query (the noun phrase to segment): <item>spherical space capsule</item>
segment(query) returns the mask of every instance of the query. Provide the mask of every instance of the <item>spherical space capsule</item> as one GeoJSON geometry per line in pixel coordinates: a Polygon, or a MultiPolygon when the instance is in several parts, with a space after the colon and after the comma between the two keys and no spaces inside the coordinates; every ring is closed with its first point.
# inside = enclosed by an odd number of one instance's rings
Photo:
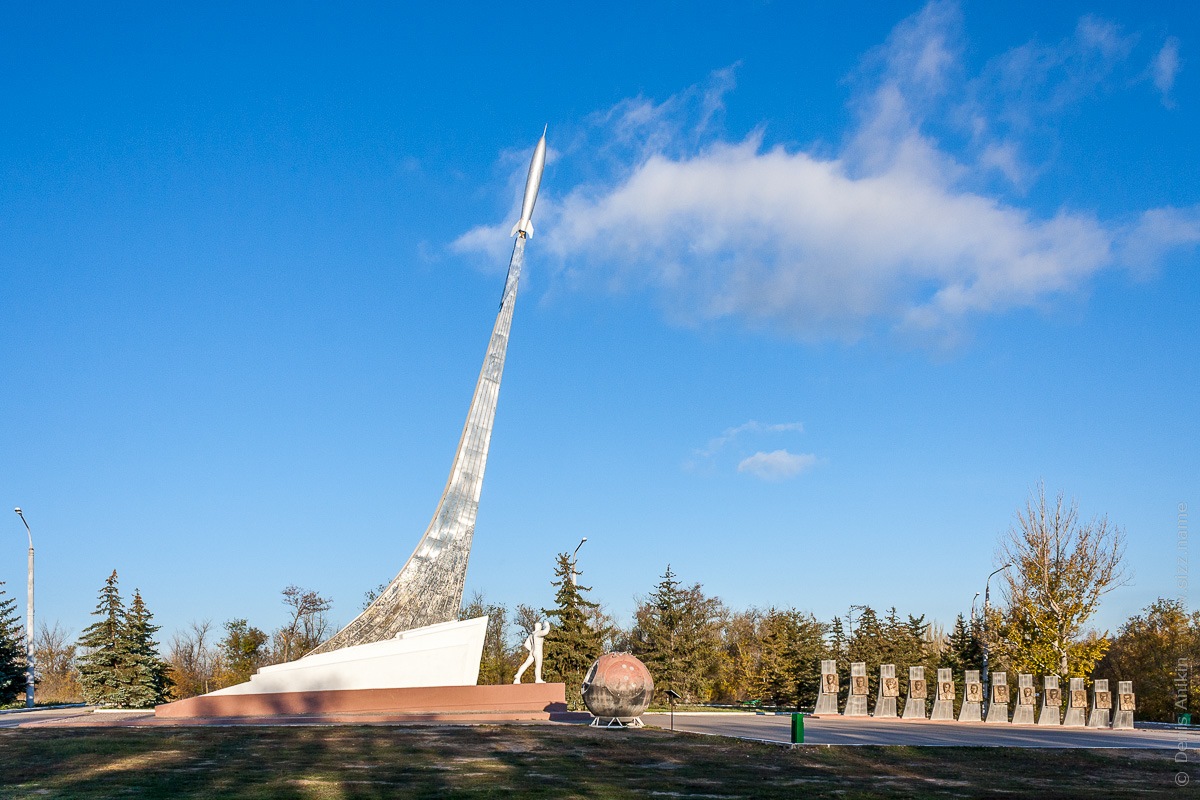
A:
{"type": "Polygon", "coordinates": [[[639,717],[649,705],[653,694],[654,681],[645,665],[630,653],[610,653],[601,656],[589,669],[582,683],[582,694],[585,705],[596,718],[594,724],[609,726],[640,725],[639,717]]]}

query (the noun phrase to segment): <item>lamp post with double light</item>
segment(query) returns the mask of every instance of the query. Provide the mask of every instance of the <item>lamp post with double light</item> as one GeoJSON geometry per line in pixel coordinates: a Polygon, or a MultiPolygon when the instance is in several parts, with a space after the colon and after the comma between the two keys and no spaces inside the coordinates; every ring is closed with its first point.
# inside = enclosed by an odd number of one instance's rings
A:
{"type": "Polygon", "coordinates": [[[571,568],[570,578],[572,586],[577,586],[577,578],[580,573],[576,568],[577,562],[577,555],[579,550],[586,541],[588,541],[587,537],[583,537],[573,552],[570,560],[571,568]]]}
{"type": "Polygon", "coordinates": [[[27,596],[26,643],[26,708],[34,708],[35,680],[34,641],[34,550],[30,526],[25,519],[21,508],[17,507],[13,510],[19,516],[27,531],[28,541],[28,573],[27,596]]]}
{"type": "Polygon", "coordinates": [[[989,699],[988,690],[989,680],[988,676],[989,644],[986,630],[987,626],[990,595],[990,579],[998,573],[1010,568],[1013,563],[1008,563],[990,573],[985,582],[985,587],[981,627],[982,649],[982,676],[981,676],[985,699],[989,699]]]}

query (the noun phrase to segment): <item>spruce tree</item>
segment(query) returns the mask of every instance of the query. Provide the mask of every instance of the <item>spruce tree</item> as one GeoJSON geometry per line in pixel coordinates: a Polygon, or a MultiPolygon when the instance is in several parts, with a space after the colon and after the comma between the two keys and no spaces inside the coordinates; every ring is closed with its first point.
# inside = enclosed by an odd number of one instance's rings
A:
{"type": "Polygon", "coordinates": [[[566,697],[571,708],[579,708],[581,704],[581,684],[586,672],[601,653],[601,638],[589,623],[590,611],[599,605],[583,597],[583,593],[590,591],[590,587],[578,586],[572,579],[573,564],[568,554],[562,552],[556,558],[555,576],[559,579],[551,582],[556,588],[556,608],[542,612],[556,620],[544,641],[543,673],[547,680],[564,682],[566,686],[566,697]]]}
{"type": "Polygon", "coordinates": [[[982,647],[978,632],[978,625],[975,621],[968,624],[961,613],[956,618],[954,630],[948,638],[947,647],[942,660],[942,667],[949,667],[954,670],[956,679],[960,679],[964,671],[968,669],[980,669],[982,660],[982,647]]]}
{"type": "Polygon", "coordinates": [[[125,673],[128,683],[125,689],[124,705],[135,708],[147,708],[165,702],[167,692],[171,684],[168,665],[159,655],[154,635],[161,627],[152,623],[152,616],[138,590],[136,590],[127,615],[123,635],[128,656],[127,669],[125,673]]]}
{"type": "Polygon", "coordinates": [[[757,696],[776,706],[795,706],[815,704],[819,681],[819,665],[825,646],[823,639],[826,627],[811,616],[807,617],[794,609],[781,610],[771,609],[764,614],[761,627],[762,655],[756,675],[755,688],[757,696]]]}
{"type": "Polygon", "coordinates": [[[868,695],[873,697],[877,689],[879,664],[886,663],[887,651],[884,629],[874,609],[869,606],[856,606],[861,610],[847,647],[847,657],[850,662],[865,662],[868,681],[868,695]]]}
{"type": "Polygon", "coordinates": [[[681,623],[681,607],[680,584],[668,563],[661,580],[646,602],[635,612],[636,624],[631,643],[633,651],[646,665],[654,680],[656,689],[661,695],[670,690],[679,691],[681,679],[678,648],[681,623]]]}
{"type": "Polygon", "coordinates": [[[905,666],[928,666],[930,646],[926,638],[930,626],[924,615],[914,616],[909,614],[901,632],[904,655],[903,662],[905,666]]]}
{"type": "Polygon", "coordinates": [[[14,702],[20,695],[25,685],[25,650],[22,641],[21,627],[16,614],[16,599],[5,597],[4,582],[0,581],[0,706],[14,702]]]}
{"type": "Polygon", "coordinates": [[[83,696],[86,702],[107,707],[125,706],[129,682],[127,673],[129,662],[128,641],[125,635],[127,614],[119,592],[117,571],[113,570],[99,594],[99,602],[93,615],[100,618],[82,632],[77,644],[84,653],[79,659],[78,667],[83,696]]]}
{"type": "Polygon", "coordinates": [[[661,694],[672,689],[688,700],[708,700],[715,682],[720,643],[720,623],[724,610],[718,598],[705,597],[699,584],[684,588],[668,565],[657,587],[635,612],[636,624],[631,637],[633,653],[645,662],[661,694]]]}
{"type": "Polygon", "coordinates": [[[847,657],[848,639],[845,633],[842,617],[835,617],[828,626],[829,633],[826,658],[837,660],[839,671],[848,667],[847,657]]]}

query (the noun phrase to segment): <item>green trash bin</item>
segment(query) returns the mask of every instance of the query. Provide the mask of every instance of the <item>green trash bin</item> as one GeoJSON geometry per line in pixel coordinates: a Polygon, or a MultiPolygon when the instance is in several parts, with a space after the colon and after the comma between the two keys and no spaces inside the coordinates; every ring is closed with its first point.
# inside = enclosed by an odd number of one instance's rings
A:
{"type": "Polygon", "coordinates": [[[804,741],[804,713],[793,713],[791,721],[791,744],[802,744],[804,741]]]}

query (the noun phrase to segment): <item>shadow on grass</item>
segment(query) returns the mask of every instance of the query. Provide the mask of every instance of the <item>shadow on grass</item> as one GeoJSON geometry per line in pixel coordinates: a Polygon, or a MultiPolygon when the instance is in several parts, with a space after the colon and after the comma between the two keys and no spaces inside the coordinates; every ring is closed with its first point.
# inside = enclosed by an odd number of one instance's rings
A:
{"type": "Polygon", "coordinates": [[[581,726],[495,725],[467,727],[306,727],[25,729],[0,731],[0,796],[13,800],[40,798],[268,798],[284,800],[365,800],[369,798],[476,798],[500,795],[527,798],[641,798],[653,793],[663,796],[774,799],[837,793],[839,797],[940,797],[973,798],[1034,795],[1040,798],[1176,795],[1172,754],[1159,751],[1064,751],[979,748],[856,747],[788,749],[730,739],[653,730],[604,731],[581,726]]]}

